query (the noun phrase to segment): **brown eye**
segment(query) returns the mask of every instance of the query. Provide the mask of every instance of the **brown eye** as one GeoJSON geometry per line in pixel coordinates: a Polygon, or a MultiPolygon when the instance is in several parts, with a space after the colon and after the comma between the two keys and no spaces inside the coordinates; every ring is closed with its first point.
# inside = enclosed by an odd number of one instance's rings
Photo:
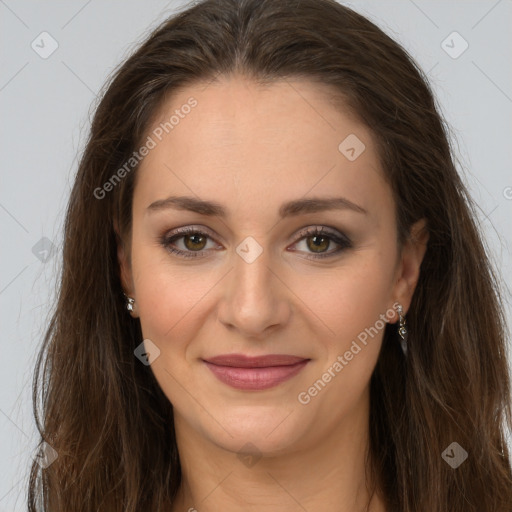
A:
{"type": "MultiPolygon", "coordinates": [[[[300,238],[294,245],[305,243],[305,250],[292,249],[293,251],[309,253],[311,255],[306,258],[314,259],[327,258],[338,254],[348,248],[353,247],[350,239],[344,235],[335,231],[326,230],[324,227],[317,227],[304,230],[299,234],[300,238]],[[333,250],[328,250],[333,243],[339,247],[333,250]]],[[[191,257],[202,257],[207,256],[210,249],[207,248],[208,241],[213,241],[212,236],[208,233],[192,227],[186,227],[175,231],[160,238],[160,244],[169,252],[186,258],[191,257]]]]}
{"type": "Polygon", "coordinates": [[[344,250],[352,247],[352,241],[344,234],[329,230],[323,227],[307,228],[299,233],[300,239],[293,245],[297,245],[303,242],[305,246],[305,250],[294,249],[294,251],[309,253],[311,255],[306,257],[310,259],[316,259],[325,258],[337,255],[344,250]],[[333,250],[327,251],[331,244],[337,245],[339,247],[333,250]]]}
{"type": "Polygon", "coordinates": [[[202,235],[201,233],[194,233],[196,234],[187,235],[183,236],[185,246],[188,250],[195,251],[204,249],[206,243],[207,237],[202,235]]]}
{"type": "Polygon", "coordinates": [[[306,238],[307,242],[306,242],[309,249],[313,252],[319,252],[321,253],[327,250],[330,244],[330,237],[318,235],[314,235],[306,238]]]}
{"type": "Polygon", "coordinates": [[[212,237],[208,233],[204,232],[198,228],[189,227],[176,230],[171,233],[164,235],[160,240],[160,244],[171,253],[187,258],[190,257],[200,257],[207,256],[209,251],[207,247],[208,241],[213,241],[212,237]]]}

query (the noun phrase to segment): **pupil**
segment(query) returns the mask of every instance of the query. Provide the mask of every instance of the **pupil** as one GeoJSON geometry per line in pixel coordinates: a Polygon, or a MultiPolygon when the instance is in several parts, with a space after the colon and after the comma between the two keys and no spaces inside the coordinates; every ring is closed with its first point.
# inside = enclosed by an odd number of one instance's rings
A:
{"type": "MultiPolygon", "coordinates": [[[[324,245],[327,238],[323,236],[316,235],[310,238],[314,239],[313,240],[313,247],[316,248],[322,248],[321,245],[324,245]],[[323,244],[322,243],[323,240],[323,244]]],[[[323,247],[324,249],[327,247],[323,247]]]]}
{"type": "Polygon", "coordinates": [[[191,242],[194,247],[192,248],[199,248],[194,246],[201,245],[201,242],[196,240],[205,238],[201,235],[197,234],[192,234],[194,235],[187,235],[187,237],[186,239],[191,242]]]}

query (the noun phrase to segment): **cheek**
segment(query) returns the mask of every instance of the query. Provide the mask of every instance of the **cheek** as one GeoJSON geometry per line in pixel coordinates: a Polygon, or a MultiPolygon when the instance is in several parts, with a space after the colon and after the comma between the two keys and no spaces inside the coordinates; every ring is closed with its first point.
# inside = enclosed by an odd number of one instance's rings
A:
{"type": "Polygon", "coordinates": [[[391,304],[390,300],[392,288],[392,269],[388,262],[383,257],[369,253],[354,256],[352,261],[337,268],[333,268],[321,274],[317,273],[310,278],[301,276],[296,282],[293,288],[301,298],[313,297],[309,300],[305,300],[307,306],[317,315],[328,335],[326,339],[331,340],[334,345],[342,345],[358,336],[359,333],[373,326],[381,315],[385,314],[391,304]]]}
{"type": "Polygon", "coordinates": [[[390,275],[379,264],[375,263],[358,269],[352,268],[341,269],[324,282],[329,286],[324,293],[317,295],[317,299],[311,309],[317,312],[325,326],[324,335],[317,334],[316,339],[322,349],[319,363],[305,381],[298,399],[301,404],[308,403],[305,412],[322,418],[326,425],[334,425],[341,417],[357,407],[367,387],[378,359],[387,320],[391,320],[390,301],[390,275]]]}
{"type": "Polygon", "coordinates": [[[157,345],[160,351],[160,357],[152,364],[152,368],[159,381],[163,379],[166,390],[174,381],[165,373],[165,369],[183,383],[190,378],[189,371],[198,355],[197,347],[202,339],[208,339],[209,326],[215,323],[215,306],[219,296],[218,287],[224,286],[222,278],[227,269],[213,269],[207,262],[186,264],[181,263],[164,249],[152,246],[148,243],[134,244],[132,252],[132,265],[139,318],[144,339],[149,339],[157,345]]]}
{"type": "Polygon", "coordinates": [[[190,270],[184,271],[164,263],[145,266],[141,269],[136,287],[139,304],[139,318],[144,339],[150,339],[160,350],[159,356],[151,363],[151,370],[164,393],[176,408],[186,410],[190,409],[189,394],[185,392],[197,366],[192,359],[194,340],[201,339],[201,331],[208,315],[206,298],[216,280],[209,279],[207,273],[190,270]]]}
{"type": "Polygon", "coordinates": [[[198,329],[201,324],[198,317],[204,315],[205,299],[216,281],[209,278],[208,273],[174,268],[169,265],[158,265],[146,266],[144,270],[140,272],[136,287],[141,325],[144,336],[155,340],[166,349],[178,349],[191,335],[186,333],[193,329],[198,329]]]}

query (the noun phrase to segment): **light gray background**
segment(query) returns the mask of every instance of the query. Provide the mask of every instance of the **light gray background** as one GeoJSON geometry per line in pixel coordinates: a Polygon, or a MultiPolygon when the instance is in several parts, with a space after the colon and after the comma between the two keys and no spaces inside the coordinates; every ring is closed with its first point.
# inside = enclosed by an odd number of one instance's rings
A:
{"type": "MultiPolygon", "coordinates": [[[[56,251],[44,264],[44,253],[32,250],[42,237],[48,237],[59,252],[61,247],[63,214],[77,164],[77,156],[83,146],[96,95],[108,75],[157,23],[181,6],[183,2],[145,1],[28,1],[0,0],[0,68],[1,156],[0,229],[2,252],[0,283],[0,311],[3,336],[0,379],[0,512],[25,510],[28,462],[37,441],[31,410],[31,385],[35,359],[54,294],[59,263],[56,251]],[[41,58],[30,46],[46,30],[58,43],[58,49],[46,59],[41,58]]],[[[366,0],[346,3],[371,19],[405,47],[428,73],[444,114],[454,133],[454,142],[466,181],[479,206],[479,217],[486,234],[492,256],[502,274],[508,319],[512,318],[510,291],[512,262],[511,253],[512,176],[510,171],[512,131],[512,46],[511,41],[512,1],[436,1],[414,0],[388,1],[366,0]],[[455,60],[446,53],[441,44],[455,30],[469,43],[469,48],[455,60]]],[[[462,48],[460,40],[448,38],[447,43],[455,53],[462,48]]]]}

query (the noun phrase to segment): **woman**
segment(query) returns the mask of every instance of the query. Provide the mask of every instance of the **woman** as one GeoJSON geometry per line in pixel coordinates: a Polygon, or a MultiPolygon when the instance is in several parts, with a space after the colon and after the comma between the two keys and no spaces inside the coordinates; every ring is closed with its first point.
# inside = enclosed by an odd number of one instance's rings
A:
{"type": "Polygon", "coordinates": [[[114,75],[98,107],[69,202],[59,300],[39,358],[34,390],[34,404],[41,385],[44,401],[41,422],[35,406],[44,459],[31,467],[29,510],[118,511],[316,510],[385,512],[512,511],[512,473],[506,437],[512,427],[503,315],[496,281],[475,223],[473,205],[455,169],[445,128],[425,77],[405,51],[368,20],[331,0],[205,0],[163,23],[114,75]]]}

